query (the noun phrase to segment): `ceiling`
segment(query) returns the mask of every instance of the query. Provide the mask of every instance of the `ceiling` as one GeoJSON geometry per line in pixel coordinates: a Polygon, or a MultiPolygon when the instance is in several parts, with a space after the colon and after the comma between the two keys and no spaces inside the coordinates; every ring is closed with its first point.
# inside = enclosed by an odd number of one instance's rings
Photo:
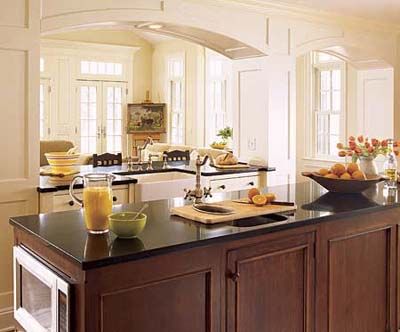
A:
{"type": "Polygon", "coordinates": [[[397,25],[400,25],[400,0],[271,0],[258,0],[261,2],[266,1],[264,2],[279,4],[288,4],[296,6],[311,8],[315,10],[321,10],[335,13],[340,15],[357,17],[389,23],[397,25]]]}

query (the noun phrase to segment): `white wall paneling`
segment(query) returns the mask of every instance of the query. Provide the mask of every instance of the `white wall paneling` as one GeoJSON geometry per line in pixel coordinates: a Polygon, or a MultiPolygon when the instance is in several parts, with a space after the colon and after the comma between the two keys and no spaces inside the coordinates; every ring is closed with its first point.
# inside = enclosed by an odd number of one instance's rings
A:
{"type": "Polygon", "coordinates": [[[10,216],[37,213],[37,200],[36,187],[38,182],[39,164],[39,36],[39,0],[23,1],[5,0],[1,2],[0,25],[0,92],[0,106],[2,118],[0,125],[1,138],[0,147],[3,157],[0,172],[0,288],[0,330],[13,326],[12,313],[12,229],[8,222],[10,216]]]}
{"type": "Polygon", "coordinates": [[[233,63],[233,108],[234,144],[240,159],[248,160],[254,157],[261,157],[268,161],[268,86],[267,73],[263,67],[265,61],[264,57],[259,59],[235,61],[233,63]]]}
{"type": "Polygon", "coordinates": [[[384,138],[393,137],[394,132],[393,115],[393,100],[394,96],[393,81],[393,69],[377,69],[375,70],[363,70],[358,72],[358,132],[373,137],[384,138]]]}

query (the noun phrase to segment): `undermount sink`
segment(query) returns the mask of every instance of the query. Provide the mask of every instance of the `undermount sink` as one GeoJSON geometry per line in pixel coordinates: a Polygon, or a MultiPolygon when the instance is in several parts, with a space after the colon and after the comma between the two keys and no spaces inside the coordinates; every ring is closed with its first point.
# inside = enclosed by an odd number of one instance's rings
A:
{"type": "Polygon", "coordinates": [[[130,177],[137,179],[137,183],[135,186],[135,201],[151,201],[163,199],[167,199],[185,196],[184,189],[191,189],[195,184],[195,175],[179,172],[166,172],[162,173],[156,173],[133,175],[130,177]]]}
{"type": "Polygon", "coordinates": [[[277,214],[267,214],[269,215],[264,215],[262,216],[243,219],[241,219],[233,221],[231,225],[237,227],[252,227],[261,225],[272,224],[277,224],[285,222],[288,220],[288,217],[283,215],[277,214]]]}

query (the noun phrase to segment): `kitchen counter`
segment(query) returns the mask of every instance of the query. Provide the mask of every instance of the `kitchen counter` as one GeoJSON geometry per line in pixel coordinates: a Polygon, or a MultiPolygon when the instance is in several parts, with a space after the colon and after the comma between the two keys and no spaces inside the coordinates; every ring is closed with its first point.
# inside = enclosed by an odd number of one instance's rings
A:
{"type": "MultiPolygon", "coordinates": [[[[195,174],[196,172],[194,161],[186,162],[168,162],[168,168],[164,169],[162,166],[163,163],[159,161],[153,161],[153,170],[128,170],[127,163],[120,166],[100,167],[94,167],[91,165],[85,165],[79,166],[79,174],[84,174],[96,172],[97,173],[112,173],[117,177],[113,182],[114,185],[120,185],[124,184],[137,183],[136,179],[132,178],[132,176],[137,175],[154,173],[175,172],[179,172],[191,174],[195,174]]],[[[234,169],[218,169],[207,164],[202,167],[202,176],[210,176],[236,174],[241,174],[257,172],[268,172],[275,171],[275,168],[269,167],[254,167],[234,169]]],[[[69,183],[51,183],[49,176],[40,176],[40,182],[37,190],[39,193],[54,192],[61,190],[67,190],[69,187],[69,183]]],[[[82,188],[82,184],[77,183],[76,188],[82,188]]]]}
{"type": "MultiPolygon", "coordinates": [[[[174,216],[170,216],[170,207],[188,204],[182,198],[151,202],[147,210],[148,222],[144,231],[138,238],[129,241],[117,239],[111,232],[105,236],[88,236],[84,228],[83,217],[80,211],[63,212],[22,217],[12,217],[10,223],[14,226],[20,228],[43,241],[49,246],[71,258],[84,269],[89,269],[169,252],[218,242],[264,234],[338,219],[388,209],[399,206],[399,198],[397,194],[393,197],[384,196],[386,192],[381,184],[361,194],[341,195],[327,192],[314,181],[290,185],[269,188],[277,194],[278,200],[296,202],[298,208],[286,221],[250,227],[237,227],[227,223],[210,226],[198,223],[174,216]],[[93,247],[103,249],[93,252],[89,249],[93,247]]],[[[212,201],[239,198],[245,196],[247,192],[235,192],[224,194],[215,194],[212,201]]],[[[115,206],[114,211],[135,211],[143,204],[115,206]]],[[[252,218],[255,223],[258,218],[252,218]]]]}

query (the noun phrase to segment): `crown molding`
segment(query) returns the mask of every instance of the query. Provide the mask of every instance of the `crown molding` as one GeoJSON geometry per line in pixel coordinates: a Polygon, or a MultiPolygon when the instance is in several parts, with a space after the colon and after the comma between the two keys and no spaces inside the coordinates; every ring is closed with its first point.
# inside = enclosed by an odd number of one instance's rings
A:
{"type": "MultiPolygon", "coordinates": [[[[279,16],[296,20],[300,20],[307,21],[311,23],[318,23],[326,25],[338,25],[356,29],[360,29],[361,28],[366,31],[385,32],[396,34],[400,33],[400,24],[385,23],[381,21],[363,18],[355,16],[343,15],[337,13],[324,10],[318,10],[302,5],[293,5],[277,0],[218,0],[218,2],[232,5],[232,4],[242,8],[245,7],[250,10],[260,13],[279,16]]],[[[200,1],[204,4],[204,0],[200,1]]]]}

